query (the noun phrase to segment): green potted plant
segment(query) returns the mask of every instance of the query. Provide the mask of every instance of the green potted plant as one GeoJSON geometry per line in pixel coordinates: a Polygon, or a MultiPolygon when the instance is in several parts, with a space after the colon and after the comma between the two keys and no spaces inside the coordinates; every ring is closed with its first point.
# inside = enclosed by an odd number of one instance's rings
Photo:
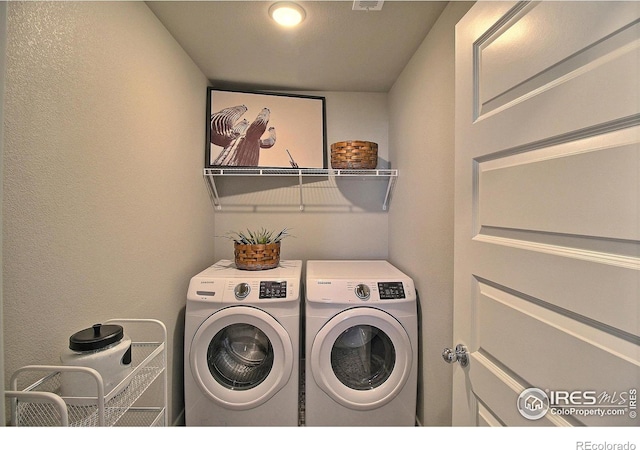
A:
{"type": "Polygon", "coordinates": [[[280,259],[280,251],[281,241],[290,235],[286,227],[277,233],[261,227],[259,230],[253,231],[248,229],[246,232],[238,232],[232,231],[227,233],[225,237],[234,241],[234,253],[236,268],[243,270],[265,270],[274,268],[278,266],[280,259]]]}

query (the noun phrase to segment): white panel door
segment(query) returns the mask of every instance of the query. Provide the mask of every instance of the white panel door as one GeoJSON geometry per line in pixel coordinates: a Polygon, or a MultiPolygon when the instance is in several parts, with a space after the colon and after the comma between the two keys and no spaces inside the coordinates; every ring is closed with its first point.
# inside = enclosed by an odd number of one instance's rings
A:
{"type": "Polygon", "coordinates": [[[453,425],[548,425],[638,426],[636,393],[640,385],[640,8],[638,2],[478,2],[456,27],[456,194],[454,344],[464,344],[469,354],[469,365],[454,364],[453,425]]]}

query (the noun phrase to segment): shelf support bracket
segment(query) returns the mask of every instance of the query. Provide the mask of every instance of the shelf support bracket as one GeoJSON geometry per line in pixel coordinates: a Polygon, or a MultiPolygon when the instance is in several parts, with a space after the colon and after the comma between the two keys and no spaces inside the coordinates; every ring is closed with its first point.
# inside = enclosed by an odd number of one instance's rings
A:
{"type": "Polygon", "coordinates": [[[299,207],[300,211],[304,211],[303,192],[303,180],[302,171],[299,171],[298,175],[299,185],[299,200],[300,202],[299,207]]]}
{"type": "Polygon", "coordinates": [[[221,210],[222,207],[217,189],[215,183],[215,179],[214,175],[210,174],[205,174],[204,176],[212,202],[216,210],[221,210]]]}
{"type": "Polygon", "coordinates": [[[384,210],[382,211],[387,211],[389,203],[389,200],[391,192],[396,180],[395,176],[390,175],[388,180],[388,184],[382,209],[384,210]]]}

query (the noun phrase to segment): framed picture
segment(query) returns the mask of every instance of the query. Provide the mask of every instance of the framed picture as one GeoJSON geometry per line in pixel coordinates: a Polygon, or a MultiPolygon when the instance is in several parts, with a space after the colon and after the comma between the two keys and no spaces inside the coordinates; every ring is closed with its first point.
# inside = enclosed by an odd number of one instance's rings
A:
{"type": "Polygon", "coordinates": [[[326,148],[325,97],[318,97],[278,93],[229,91],[209,87],[207,91],[207,109],[205,167],[256,167],[279,168],[327,168],[326,148]]]}

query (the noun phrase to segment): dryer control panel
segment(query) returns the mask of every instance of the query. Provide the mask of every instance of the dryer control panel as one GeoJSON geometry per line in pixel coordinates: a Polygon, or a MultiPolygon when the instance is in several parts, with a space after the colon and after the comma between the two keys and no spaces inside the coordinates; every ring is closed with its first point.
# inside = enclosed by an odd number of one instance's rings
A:
{"type": "MultiPolygon", "coordinates": [[[[281,299],[287,297],[287,281],[259,281],[259,286],[258,299],[281,299]]],[[[246,282],[241,282],[234,287],[234,295],[237,300],[244,300],[251,294],[251,284],[246,282]]]]}
{"type": "Polygon", "coordinates": [[[299,285],[295,280],[289,279],[257,279],[253,280],[249,279],[245,281],[234,279],[229,279],[226,284],[225,291],[223,295],[223,303],[250,303],[255,304],[280,301],[286,301],[298,299],[299,295],[299,285]]]}
{"type": "Polygon", "coordinates": [[[188,299],[194,301],[202,301],[212,303],[260,303],[272,301],[289,301],[298,300],[299,296],[299,283],[292,279],[284,280],[251,280],[243,281],[235,279],[227,280],[196,280],[190,284],[188,295],[188,299]]]}
{"type": "Polygon", "coordinates": [[[187,295],[187,301],[223,304],[243,304],[262,305],[266,303],[298,302],[300,297],[302,260],[281,260],[278,267],[263,271],[246,271],[237,269],[233,260],[221,260],[191,278],[187,295]]]}

